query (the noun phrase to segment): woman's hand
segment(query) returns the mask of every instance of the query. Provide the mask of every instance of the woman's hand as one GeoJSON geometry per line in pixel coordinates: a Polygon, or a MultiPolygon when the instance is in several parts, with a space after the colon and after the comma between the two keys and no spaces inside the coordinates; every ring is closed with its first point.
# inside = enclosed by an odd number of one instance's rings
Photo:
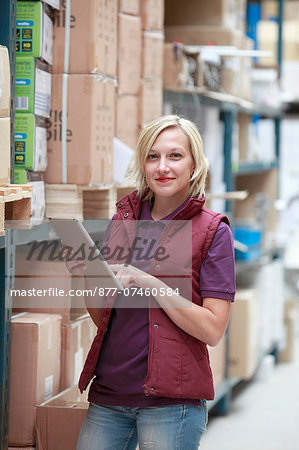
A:
{"type": "Polygon", "coordinates": [[[109,266],[121,283],[124,288],[129,288],[133,286],[137,286],[143,288],[143,289],[157,287],[158,279],[151,275],[131,265],[117,264],[111,264],[109,266]]]}
{"type": "Polygon", "coordinates": [[[76,259],[74,258],[75,252],[68,246],[61,242],[62,244],[62,248],[60,252],[61,255],[63,259],[66,263],[66,266],[71,275],[75,275],[84,276],[84,273],[86,269],[87,268],[85,264],[81,262],[80,264],[79,259],[80,258],[76,259]]]}

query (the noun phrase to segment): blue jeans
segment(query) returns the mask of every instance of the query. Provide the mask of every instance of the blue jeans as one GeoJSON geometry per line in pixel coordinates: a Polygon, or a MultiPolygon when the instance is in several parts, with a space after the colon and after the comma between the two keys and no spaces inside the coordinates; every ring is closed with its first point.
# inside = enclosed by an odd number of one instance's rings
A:
{"type": "Polygon", "coordinates": [[[176,405],[156,407],[147,407],[143,408],[133,407],[108,406],[91,403],[82,426],[76,450],[134,450],[138,442],[140,450],[148,449],[171,450],[197,450],[200,442],[201,435],[205,431],[208,417],[206,401],[202,399],[201,406],[189,405],[176,405]]]}

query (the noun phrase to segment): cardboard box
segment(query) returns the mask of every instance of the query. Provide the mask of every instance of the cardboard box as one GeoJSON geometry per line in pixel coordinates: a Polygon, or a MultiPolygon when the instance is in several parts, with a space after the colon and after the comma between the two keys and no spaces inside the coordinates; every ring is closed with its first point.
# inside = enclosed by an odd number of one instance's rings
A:
{"type": "Polygon", "coordinates": [[[119,12],[126,13],[124,14],[129,14],[139,16],[140,14],[140,0],[120,0],[119,3],[119,12]]]}
{"type": "Polygon", "coordinates": [[[10,177],[11,155],[10,137],[11,135],[11,122],[9,117],[7,118],[0,118],[0,162],[1,160],[0,169],[0,184],[6,185],[10,183],[10,177]]]}
{"type": "Polygon", "coordinates": [[[116,128],[115,135],[119,140],[123,142],[131,148],[135,150],[139,133],[138,122],[139,117],[138,113],[139,101],[139,97],[134,95],[118,95],[116,103],[116,128]]]}
{"type": "Polygon", "coordinates": [[[59,251],[61,247],[59,240],[53,240],[34,245],[33,241],[16,253],[15,268],[15,283],[14,287],[15,291],[12,295],[13,311],[18,312],[26,311],[60,315],[62,319],[62,323],[68,323],[79,318],[86,317],[87,313],[83,295],[76,295],[75,291],[84,289],[84,281],[70,275],[66,267],[65,262],[59,260],[59,251]]]}
{"type": "Polygon", "coordinates": [[[53,61],[53,23],[49,16],[47,15],[45,6],[43,2],[35,1],[17,1],[16,24],[16,50],[17,54],[28,55],[43,59],[51,65],[53,61]]]}
{"type": "Polygon", "coordinates": [[[45,124],[37,120],[33,113],[15,113],[15,167],[17,167],[37,171],[44,171],[47,166],[47,137],[45,124]]]}
{"type": "Polygon", "coordinates": [[[60,183],[64,182],[85,185],[96,183],[111,183],[113,178],[113,141],[115,126],[115,88],[114,81],[110,78],[97,75],[66,75],[52,74],[52,106],[50,119],[47,119],[48,164],[44,179],[48,183],[60,183]],[[62,174],[63,124],[63,88],[67,94],[66,142],[65,143],[67,155],[67,179],[63,180],[62,174]]]}
{"type": "Polygon", "coordinates": [[[164,0],[141,0],[141,6],[142,30],[163,31],[164,25],[164,0]]]}
{"type": "Polygon", "coordinates": [[[61,5],[61,10],[55,13],[54,22],[53,61],[53,73],[60,73],[64,72],[74,74],[100,73],[114,77],[116,73],[117,43],[117,18],[118,0],[90,0],[84,3],[83,9],[81,0],[71,0],[69,39],[67,41],[66,26],[67,22],[66,17],[66,1],[62,0],[61,5]]]}
{"type": "Polygon", "coordinates": [[[187,84],[188,78],[188,61],[183,49],[183,45],[180,44],[164,43],[163,85],[164,88],[181,88],[187,84]]]}
{"type": "MultiPolygon", "coordinates": [[[[269,0],[261,2],[261,20],[270,20],[277,19],[279,14],[279,3],[275,0],[269,0]]],[[[283,21],[294,20],[299,20],[299,0],[284,0],[283,7],[283,21]]]]}
{"type": "Polygon", "coordinates": [[[227,28],[216,26],[193,25],[191,26],[165,26],[165,42],[181,41],[183,44],[196,45],[205,45],[234,46],[238,48],[241,48],[243,41],[243,34],[240,30],[227,28]]]}
{"type": "Polygon", "coordinates": [[[0,82],[1,87],[0,92],[0,117],[9,117],[10,113],[10,106],[11,98],[10,100],[11,92],[11,86],[10,69],[9,56],[7,47],[5,47],[0,45],[0,78],[1,84],[0,82]]]}
{"type": "Polygon", "coordinates": [[[242,26],[242,22],[243,20],[243,25],[242,29],[244,29],[244,24],[246,17],[246,2],[238,0],[213,0],[212,2],[208,2],[205,0],[188,0],[188,8],[184,3],[179,0],[166,0],[165,5],[165,25],[217,25],[226,27],[237,28],[242,26]]]}
{"type": "Polygon", "coordinates": [[[236,295],[236,301],[232,306],[229,326],[228,357],[228,373],[229,377],[238,377],[245,380],[251,378],[257,368],[258,360],[258,300],[258,295],[255,289],[238,289],[236,295]]]}
{"type": "Polygon", "coordinates": [[[81,395],[76,385],[64,391],[49,401],[42,404],[37,407],[37,450],[75,450],[82,424],[89,406],[86,397],[86,393],[81,395]]]}
{"type": "Polygon", "coordinates": [[[50,117],[51,93],[51,74],[47,71],[45,69],[38,60],[33,57],[25,56],[18,56],[16,59],[16,111],[19,112],[33,113],[43,117],[50,117]]]}
{"type": "MultiPolygon", "coordinates": [[[[30,447],[25,446],[27,447],[22,447],[22,450],[34,450],[37,448],[35,447],[30,446],[30,447]]],[[[20,447],[10,447],[9,445],[8,450],[20,450],[20,447]]]]}
{"type": "Polygon", "coordinates": [[[141,31],[141,18],[123,14],[119,14],[118,33],[118,70],[117,68],[118,76],[118,94],[138,94],[140,89],[141,69],[142,34],[141,31]]]}
{"type": "Polygon", "coordinates": [[[139,125],[143,126],[145,124],[159,117],[162,113],[163,99],[162,84],[162,80],[158,79],[142,79],[141,84],[140,102],[139,115],[139,125]]]}
{"type": "Polygon", "coordinates": [[[44,181],[31,181],[30,183],[32,187],[31,208],[31,223],[35,224],[36,225],[43,222],[43,221],[45,214],[45,185],[44,181]]]}
{"type": "Polygon", "coordinates": [[[60,389],[61,391],[70,387],[78,384],[79,378],[92,343],[96,335],[97,330],[95,325],[90,317],[86,317],[67,324],[62,324],[61,329],[61,380],[60,389]]]}
{"type": "Polygon", "coordinates": [[[11,355],[10,378],[9,433],[8,441],[11,446],[27,446],[35,443],[35,433],[36,405],[48,400],[59,392],[60,376],[61,316],[55,315],[24,313],[12,318],[11,327],[11,355]]]}
{"type": "Polygon", "coordinates": [[[209,356],[210,360],[210,364],[213,376],[214,386],[217,390],[217,388],[225,378],[226,362],[226,351],[227,347],[226,342],[226,336],[214,347],[208,346],[209,356]]]}
{"type": "MultiPolygon", "coordinates": [[[[257,27],[257,36],[259,44],[259,50],[272,51],[272,57],[266,57],[258,58],[259,65],[266,66],[277,66],[277,53],[278,31],[278,23],[273,21],[259,21],[257,27]]],[[[282,41],[283,45],[282,52],[284,61],[289,60],[297,61],[299,58],[299,44],[298,40],[299,30],[299,20],[291,20],[287,21],[283,20],[283,30],[282,41]]]]}
{"type": "Polygon", "coordinates": [[[163,74],[163,65],[164,61],[163,56],[164,34],[160,32],[156,32],[144,31],[142,34],[143,49],[142,54],[142,77],[149,78],[162,78],[163,74]]]}

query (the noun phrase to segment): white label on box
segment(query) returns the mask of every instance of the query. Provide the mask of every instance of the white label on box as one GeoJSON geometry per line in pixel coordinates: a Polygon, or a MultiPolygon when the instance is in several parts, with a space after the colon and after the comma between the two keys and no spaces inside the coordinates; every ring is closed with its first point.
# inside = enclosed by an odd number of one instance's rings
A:
{"type": "Polygon", "coordinates": [[[77,384],[80,377],[81,372],[83,368],[83,348],[81,347],[74,355],[74,377],[73,384],[77,384]]]}
{"type": "Polygon", "coordinates": [[[51,375],[45,378],[45,385],[44,383],[45,389],[45,396],[44,401],[46,401],[53,397],[53,375],[51,375]]]}
{"type": "Polygon", "coordinates": [[[35,96],[34,113],[41,116],[46,117],[50,117],[51,99],[51,74],[43,70],[36,68],[35,75],[35,96]]]}
{"type": "Polygon", "coordinates": [[[43,26],[42,47],[42,55],[43,59],[49,63],[51,66],[53,63],[53,23],[49,16],[44,12],[43,15],[43,26]]]}
{"type": "Polygon", "coordinates": [[[31,219],[35,224],[39,223],[43,220],[45,212],[45,198],[44,181],[34,181],[30,183],[32,186],[31,210],[31,219]]]}
{"type": "Polygon", "coordinates": [[[45,171],[47,167],[47,143],[46,128],[42,127],[36,127],[35,131],[35,135],[34,158],[34,171],[45,171]]]}

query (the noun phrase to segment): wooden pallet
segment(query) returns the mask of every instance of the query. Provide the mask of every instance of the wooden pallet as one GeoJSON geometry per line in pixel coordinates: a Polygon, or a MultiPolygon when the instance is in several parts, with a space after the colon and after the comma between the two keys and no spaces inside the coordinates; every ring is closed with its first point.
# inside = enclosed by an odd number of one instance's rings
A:
{"type": "Polygon", "coordinates": [[[18,222],[23,223],[30,223],[32,189],[31,185],[12,185],[4,186],[0,185],[0,235],[5,235],[5,221],[13,221],[16,228],[18,222]]]}
{"type": "Polygon", "coordinates": [[[81,221],[85,219],[110,219],[116,211],[115,204],[118,200],[134,190],[134,186],[127,186],[111,184],[106,184],[90,186],[83,186],[72,184],[45,184],[46,210],[46,218],[77,218],[81,221]]]}

